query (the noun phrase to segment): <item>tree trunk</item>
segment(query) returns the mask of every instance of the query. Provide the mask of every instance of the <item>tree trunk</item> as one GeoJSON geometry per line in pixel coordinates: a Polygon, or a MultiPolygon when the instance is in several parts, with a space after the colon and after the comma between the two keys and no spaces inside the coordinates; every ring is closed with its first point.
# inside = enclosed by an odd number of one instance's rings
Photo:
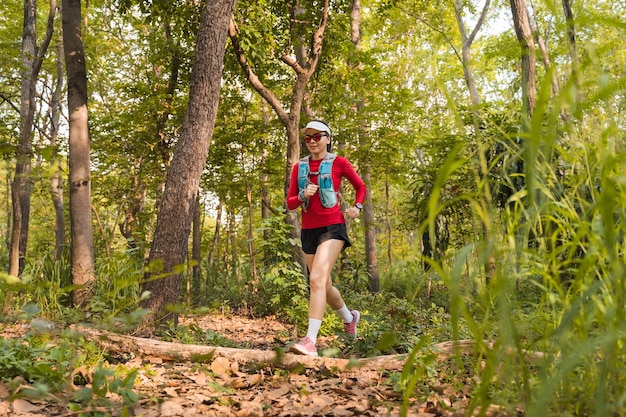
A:
{"type": "Polygon", "coordinates": [[[202,221],[200,199],[196,198],[193,220],[192,237],[192,259],[194,263],[192,267],[191,282],[191,289],[193,296],[187,298],[194,303],[198,302],[202,293],[201,288],[201,278],[202,272],[201,263],[202,259],[201,254],[201,225],[202,221]]]}
{"type": "Polygon", "coordinates": [[[73,303],[78,306],[85,306],[94,288],[95,280],[95,260],[90,198],[91,183],[90,172],[90,150],[87,101],[87,74],[81,25],[82,21],[81,0],[62,0],[63,18],[63,36],[68,88],[69,138],[69,178],[71,245],[71,267],[73,284],[81,286],[71,294],[73,303]]]}
{"type": "MultiPolygon", "coordinates": [[[[491,0],[486,0],[479,18],[469,36],[463,18],[463,2],[459,0],[454,1],[454,11],[462,42],[462,52],[461,59],[463,67],[465,81],[469,92],[472,108],[474,130],[479,141],[481,136],[479,107],[481,102],[481,99],[477,89],[472,69],[471,54],[471,47],[476,36],[486,18],[490,5],[491,0]]],[[[486,250],[489,254],[484,266],[487,283],[494,272],[494,258],[492,253],[493,243],[493,239],[488,225],[482,220],[482,227],[483,237],[486,244],[486,250]]],[[[483,152],[480,152],[480,166],[478,175],[483,176],[487,175],[488,168],[483,152]]],[[[422,241],[424,243],[431,241],[429,233],[426,233],[422,241]]],[[[491,206],[491,202],[487,196],[486,204],[491,206]]],[[[491,194],[488,190],[484,195],[488,196],[491,194]]],[[[432,253],[437,253],[434,249],[432,253]]]]}
{"type": "Polygon", "coordinates": [[[491,0],[486,0],[482,10],[482,12],[475,26],[470,35],[468,36],[462,14],[463,5],[461,0],[456,0],[454,6],[455,14],[462,42],[462,61],[465,81],[469,91],[471,102],[475,111],[481,102],[476,86],[471,63],[471,46],[485,19],[491,0]]]}
{"type": "Polygon", "coordinates": [[[247,209],[248,215],[248,234],[247,239],[248,251],[250,259],[254,286],[255,290],[258,286],[258,275],[255,256],[254,235],[253,233],[254,229],[254,209],[252,197],[252,189],[249,183],[244,160],[243,149],[242,151],[242,168],[246,198],[248,205],[247,209]]]}
{"type": "Polygon", "coordinates": [[[536,12],[534,8],[534,5],[531,1],[531,7],[533,12],[532,16],[530,20],[531,31],[533,32],[538,48],[542,58],[543,64],[547,74],[551,74],[551,83],[552,95],[557,95],[559,91],[559,88],[557,76],[557,71],[551,71],[552,64],[550,58],[547,46],[540,32],[539,28],[537,24],[536,16],[536,12]]]}
{"type": "Polygon", "coordinates": [[[57,144],[61,111],[61,101],[64,79],[64,73],[63,58],[64,54],[61,29],[59,32],[59,40],[57,46],[57,80],[51,103],[51,125],[50,138],[51,146],[55,153],[53,160],[57,165],[56,171],[51,177],[51,192],[55,214],[55,259],[59,260],[62,256],[65,248],[65,227],[64,206],[63,183],[63,170],[61,164],[61,159],[58,155],[57,144]]]}
{"type": "Polygon", "coordinates": [[[181,279],[181,275],[177,267],[184,263],[187,253],[187,247],[196,198],[202,172],[208,153],[217,114],[225,45],[229,19],[231,18],[236,0],[209,0],[206,5],[198,35],[196,50],[193,66],[188,108],[181,129],[181,134],[167,173],[165,188],[158,215],[154,238],[149,257],[149,264],[161,263],[162,271],[168,275],[163,278],[154,279],[153,273],[147,272],[143,290],[150,292],[150,297],[142,302],[140,306],[153,311],[144,320],[143,326],[146,331],[164,323],[169,319],[177,319],[176,313],[168,312],[168,306],[177,304],[179,300],[181,279]]]}
{"type": "Polygon", "coordinates": [[[231,270],[233,275],[238,283],[240,282],[239,259],[239,255],[237,241],[237,229],[236,216],[233,208],[227,209],[228,224],[228,240],[230,248],[231,270]]]}
{"type": "Polygon", "coordinates": [[[219,250],[220,236],[221,222],[223,207],[221,200],[220,201],[217,208],[216,219],[216,223],[212,242],[211,247],[208,258],[208,264],[209,268],[214,268],[215,256],[219,250]]]}
{"type": "Polygon", "coordinates": [[[36,43],[36,26],[37,4],[36,0],[24,0],[24,17],[22,37],[22,52],[21,57],[22,69],[21,73],[20,136],[20,145],[18,151],[15,175],[12,187],[12,205],[13,209],[11,239],[9,250],[9,274],[18,276],[24,268],[27,245],[30,214],[31,184],[32,135],[35,109],[36,82],[43,62],[44,57],[53,35],[54,23],[56,12],[56,0],[51,0],[45,39],[39,49],[36,43]]]}
{"type": "Polygon", "coordinates": [[[527,6],[525,0],[510,0],[513,20],[516,34],[521,47],[521,69],[522,93],[524,109],[530,117],[533,113],[536,101],[536,56],[534,43],[527,6]]]}
{"type": "Polygon", "coordinates": [[[20,140],[14,180],[12,184],[12,228],[10,250],[9,274],[18,276],[24,267],[30,207],[30,179],[32,148],[32,131],[35,107],[35,87],[33,78],[36,55],[36,0],[24,0],[24,17],[22,37],[21,71],[20,140]]]}
{"type": "Polygon", "coordinates": [[[572,77],[576,85],[578,84],[578,58],[576,40],[576,32],[574,16],[571,6],[571,0],[562,0],[562,4],[564,12],[566,22],[567,30],[567,37],[570,57],[572,68],[572,77]]]}
{"type": "MultiPolygon", "coordinates": [[[[373,204],[371,190],[372,185],[370,171],[370,162],[368,158],[364,158],[361,162],[361,175],[367,187],[368,191],[363,206],[365,253],[368,277],[368,283],[369,291],[373,293],[379,292],[380,288],[380,281],[378,267],[378,256],[376,244],[376,235],[373,204]]],[[[354,45],[356,51],[360,50],[361,30],[360,26],[361,8],[360,0],[353,0],[351,6],[351,41],[354,45]]],[[[359,144],[361,148],[365,148],[370,145],[365,142],[369,136],[364,127],[358,129],[362,132],[359,135],[359,144]]],[[[357,104],[355,108],[355,112],[358,119],[358,113],[363,109],[363,100],[357,97],[357,104]]],[[[361,71],[363,67],[362,61],[356,64],[356,71],[361,71]]]]}

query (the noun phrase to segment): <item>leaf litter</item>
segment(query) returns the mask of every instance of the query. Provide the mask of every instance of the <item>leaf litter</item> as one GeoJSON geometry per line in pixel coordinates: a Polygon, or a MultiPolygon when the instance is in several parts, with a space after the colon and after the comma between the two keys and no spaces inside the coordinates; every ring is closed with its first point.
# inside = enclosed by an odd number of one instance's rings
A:
{"type": "MultiPolygon", "coordinates": [[[[401,416],[402,394],[393,388],[402,367],[397,360],[377,369],[359,368],[340,370],[322,365],[289,370],[265,364],[253,367],[225,357],[214,357],[207,363],[185,362],[170,362],[155,356],[135,356],[119,364],[138,371],[134,390],[141,396],[141,400],[130,409],[129,415],[146,417],[169,416],[261,417],[270,416],[284,417],[309,416],[401,416]]],[[[206,330],[212,330],[245,348],[270,351],[296,339],[296,329],[279,321],[274,317],[254,318],[242,316],[217,314],[203,317],[182,317],[180,325],[195,325],[206,330]]],[[[461,384],[458,390],[448,383],[429,380],[417,384],[406,409],[406,417],[466,416],[469,403],[468,384],[461,384]]],[[[79,413],[71,412],[60,396],[50,396],[49,400],[29,400],[11,397],[7,385],[0,381],[0,417],[9,416],[37,417],[42,416],[73,416],[79,413]]],[[[2,337],[20,337],[24,332],[2,325],[2,337]]],[[[507,416],[499,407],[492,407],[482,412],[487,416],[507,416]]],[[[108,408],[103,415],[119,416],[124,415],[120,408],[108,408]]],[[[332,337],[321,337],[318,345],[323,347],[332,337]]]]}

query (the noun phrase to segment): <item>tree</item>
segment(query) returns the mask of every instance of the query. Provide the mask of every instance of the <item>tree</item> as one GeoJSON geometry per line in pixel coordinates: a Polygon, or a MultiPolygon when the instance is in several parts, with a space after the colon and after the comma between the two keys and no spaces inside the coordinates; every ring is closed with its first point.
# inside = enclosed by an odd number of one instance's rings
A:
{"type": "Polygon", "coordinates": [[[148,261],[152,266],[158,262],[167,276],[160,279],[154,279],[154,273],[147,272],[142,289],[151,295],[140,304],[153,312],[144,319],[143,328],[150,329],[172,317],[176,322],[177,315],[167,311],[168,307],[177,303],[179,299],[181,275],[177,268],[185,262],[188,248],[188,242],[202,170],[207,157],[217,114],[226,37],[228,25],[234,8],[235,0],[209,0],[204,11],[197,39],[196,52],[193,65],[188,108],[181,129],[180,139],[176,145],[171,163],[167,171],[165,190],[161,201],[154,238],[148,261]]]}
{"type": "Polygon", "coordinates": [[[72,282],[81,287],[72,293],[72,300],[75,305],[84,306],[95,288],[95,259],[93,239],[93,227],[91,215],[91,196],[90,149],[87,98],[87,74],[81,25],[82,21],[81,0],[62,0],[62,14],[63,37],[68,89],[69,137],[69,178],[72,282]]]}
{"type": "MultiPolygon", "coordinates": [[[[287,154],[285,170],[284,196],[288,191],[291,168],[296,164],[300,157],[300,119],[308,83],[319,63],[323,47],[324,33],[328,24],[329,14],[329,0],[324,0],[322,4],[313,6],[308,10],[298,3],[294,2],[290,11],[289,32],[277,37],[286,41],[284,45],[271,45],[271,51],[278,47],[280,61],[294,71],[295,75],[289,101],[289,108],[285,109],[279,96],[269,88],[255,71],[254,60],[250,55],[256,55],[251,51],[247,54],[242,39],[242,34],[235,19],[231,20],[229,28],[229,34],[236,58],[243,71],[248,82],[266,102],[270,105],[285,128],[287,137],[287,154]],[[305,34],[309,34],[310,44],[305,46],[305,34]],[[310,33],[308,27],[313,27],[310,33]]],[[[293,233],[292,237],[296,239],[300,236],[298,221],[295,212],[289,212],[286,220],[292,227],[293,233]]],[[[298,260],[304,268],[305,265],[302,252],[298,260]]],[[[250,40],[245,38],[246,44],[250,44],[250,40]]],[[[265,79],[269,74],[263,74],[265,79]]]]}
{"type": "Polygon", "coordinates": [[[21,101],[20,110],[21,121],[20,132],[20,140],[14,180],[12,186],[12,202],[13,216],[10,249],[10,261],[9,274],[17,276],[24,269],[30,215],[31,181],[32,134],[36,106],[35,102],[37,81],[44,57],[53,35],[54,19],[56,12],[56,0],[51,0],[46,35],[41,47],[37,48],[36,29],[37,5],[36,0],[24,0],[24,21],[22,37],[21,101]]]}
{"type": "Polygon", "coordinates": [[[525,0],[510,0],[512,14],[516,35],[521,48],[521,70],[523,106],[527,114],[531,116],[535,107],[536,99],[536,57],[533,34],[531,28],[527,5],[525,0]]]}
{"type": "Polygon", "coordinates": [[[50,145],[53,150],[53,163],[58,164],[50,179],[50,186],[55,213],[55,259],[61,259],[65,246],[65,226],[64,205],[63,184],[64,180],[62,172],[61,159],[58,154],[57,138],[59,133],[60,119],[62,108],[61,99],[64,81],[64,68],[63,64],[64,54],[62,38],[62,31],[60,31],[57,45],[56,60],[56,82],[51,100],[50,145]]]}
{"type": "MultiPolygon", "coordinates": [[[[365,252],[368,276],[368,284],[370,292],[377,293],[380,289],[380,281],[378,269],[378,257],[376,245],[376,234],[374,218],[374,209],[372,199],[372,186],[371,171],[369,162],[369,158],[364,158],[364,162],[361,166],[361,175],[368,189],[363,207],[364,230],[365,240],[365,252]]],[[[360,0],[353,0],[351,4],[351,33],[350,40],[354,46],[354,50],[358,53],[360,49],[361,35],[361,4],[360,0]]],[[[356,128],[359,130],[359,145],[362,147],[367,145],[369,135],[364,126],[361,125],[356,128]]],[[[364,103],[362,98],[358,98],[354,110],[358,118],[358,113],[363,109],[364,103]]],[[[357,62],[355,68],[359,73],[363,68],[363,62],[357,62]]]]}
{"type": "Polygon", "coordinates": [[[454,10],[462,42],[462,48],[461,61],[463,65],[464,76],[469,92],[472,104],[475,110],[480,103],[480,97],[477,90],[475,80],[472,69],[471,58],[471,47],[473,42],[485,19],[491,0],[486,0],[479,18],[474,28],[468,36],[462,13],[463,7],[462,0],[456,0],[454,4],[454,10]]]}

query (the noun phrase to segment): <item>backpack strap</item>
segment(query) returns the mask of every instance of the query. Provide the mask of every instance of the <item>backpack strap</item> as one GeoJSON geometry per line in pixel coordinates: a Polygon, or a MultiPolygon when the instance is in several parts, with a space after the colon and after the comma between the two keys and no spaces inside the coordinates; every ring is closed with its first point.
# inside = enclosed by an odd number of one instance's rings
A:
{"type": "Polygon", "coordinates": [[[309,161],[310,155],[301,159],[298,164],[298,184],[299,192],[298,196],[302,203],[302,207],[305,212],[308,207],[309,200],[308,198],[304,199],[299,197],[304,196],[304,191],[309,183],[310,170],[309,165],[309,161]]]}

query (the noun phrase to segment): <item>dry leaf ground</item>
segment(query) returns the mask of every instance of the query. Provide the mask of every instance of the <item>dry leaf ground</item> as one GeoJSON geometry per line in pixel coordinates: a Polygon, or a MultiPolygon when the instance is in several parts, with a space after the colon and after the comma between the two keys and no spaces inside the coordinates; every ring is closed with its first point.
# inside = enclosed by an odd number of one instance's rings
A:
{"type": "MultiPolygon", "coordinates": [[[[399,416],[402,398],[393,388],[393,381],[402,370],[397,361],[376,369],[366,368],[339,371],[322,366],[287,370],[265,364],[256,366],[219,356],[205,363],[171,363],[157,357],[134,356],[122,365],[139,370],[135,389],[143,399],[131,410],[131,415],[148,417],[165,416],[190,416],[250,417],[271,416],[399,416]]],[[[284,324],[272,317],[256,318],[228,315],[213,315],[202,317],[184,317],[180,323],[186,325],[194,324],[203,329],[210,329],[232,340],[243,348],[270,351],[277,347],[283,347],[288,339],[296,337],[294,328],[284,324]]],[[[453,388],[447,384],[433,384],[431,380],[429,389],[416,391],[410,402],[407,416],[461,416],[468,403],[467,393],[453,388]]],[[[20,399],[9,401],[9,390],[5,384],[0,383],[0,416],[73,416],[79,413],[69,411],[62,399],[52,396],[42,401],[20,399]]],[[[4,326],[3,337],[19,337],[24,329],[4,326]]],[[[120,411],[109,409],[106,415],[120,415],[120,411]]],[[[328,341],[322,338],[319,343],[322,347],[328,341]]],[[[425,380],[417,386],[425,386],[425,380]]]]}

